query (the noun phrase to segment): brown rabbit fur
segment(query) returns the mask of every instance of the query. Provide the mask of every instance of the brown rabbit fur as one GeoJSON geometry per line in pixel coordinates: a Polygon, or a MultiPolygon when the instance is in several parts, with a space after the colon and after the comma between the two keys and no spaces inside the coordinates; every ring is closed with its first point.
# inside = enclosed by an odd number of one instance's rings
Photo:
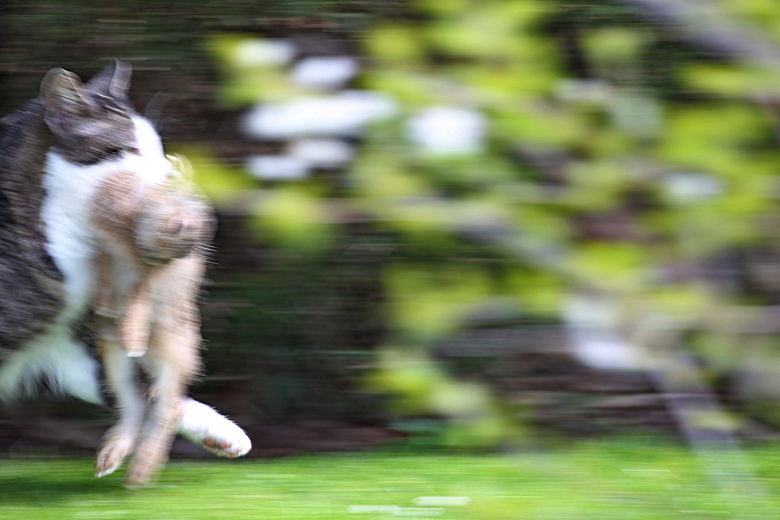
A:
{"type": "MultiPolygon", "coordinates": [[[[100,323],[98,327],[98,346],[103,356],[118,355],[117,349],[124,349],[127,356],[137,357],[140,368],[157,376],[148,379],[155,382],[146,389],[148,406],[126,478],[128,484],[137,485],[148,481],[165,461],[174,436],[187,386],[200,367],[199,349],[201,341],[197,298],[205,271],[205,250],[215,228],[215,219],[209,206],[200,198],[171,181],[150,186],[134,173],[123,171],[111,174],[99,184],[92,200],[91,219],[98,233],[99,244],[95,259],[98,275],[94,302],[100,323]]],[[[115,467],[133,446],[116,447],[109,429],[97,459],[97,474],[103,468],[115,467]]]]}

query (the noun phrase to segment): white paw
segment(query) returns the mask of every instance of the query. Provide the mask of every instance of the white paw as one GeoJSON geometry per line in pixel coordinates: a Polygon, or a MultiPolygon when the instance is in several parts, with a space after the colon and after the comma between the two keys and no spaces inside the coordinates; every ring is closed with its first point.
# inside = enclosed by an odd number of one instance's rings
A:
{"type": "Polygon", "coordinates": [[[232,438],[227,438],[214,436],[208,437],[201,442],[202,447],[220,457],[234,458],[243,456],[251,450],[251,441],[243,431],[239,431],[240,435],[233,436],[232,438]]]}
{"type": "Polygon", "coordinates": [[[184,405],[183,414],[179,427],[180,434],[218,456],[233,458],[243,456],[251,450],[251,441],[240,427],[208,406],[188,398],[184,405]]]}

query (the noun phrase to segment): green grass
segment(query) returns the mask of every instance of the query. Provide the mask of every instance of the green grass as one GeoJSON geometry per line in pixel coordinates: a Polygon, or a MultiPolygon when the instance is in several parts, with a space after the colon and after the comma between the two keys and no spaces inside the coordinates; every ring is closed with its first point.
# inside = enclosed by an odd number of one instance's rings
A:
{"type": "Polygon", "coordinates": [[[140,490],[123,489],[119,474],[96,480],[91,474],[91,459],[12,458],[0,460],[0,519],[126,519],[130,520],[285,519],[347,519],[362,520],[408,518],[537,520],[723,518],[779,518],[770,511],[780,500],[780,450],[768,446],[748,452],[758,478],[750,480],[739,474],[722,476],[741,491],[723,494],[706,478],[694,455],[680,446],[648,444],[632,441],[599,441],[514,455],[387,452],[308,456],[276,460],[245,461],[171,462],[156,485],[140,490]],[[467,504],[421,505],[415,498],[432,497],[465,497],[467,504]],[[767,494],[759,494],[756,487],[763,487],[767,494]]]}

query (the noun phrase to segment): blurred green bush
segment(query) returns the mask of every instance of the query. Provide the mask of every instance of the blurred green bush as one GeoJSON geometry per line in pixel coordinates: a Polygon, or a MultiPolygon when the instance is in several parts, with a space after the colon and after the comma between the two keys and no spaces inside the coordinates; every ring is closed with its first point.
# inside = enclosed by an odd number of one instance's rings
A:
{"type": "MultiPolygon", "coordinates": [[[[10,8],[9,33],[1,36],[4,80],[15,73],[29,93],[54,56],[96,71],[95,52],[114,54],[140,65],[142,83],[164,66],[163,79],[177,84],[190,104],[174,111],[210,121],[197,132],[193,124],[173,135],[181,142],[168,147],[191,158],[198,181],[219,207],[222,220],[213,288],[203,314],[211,382],[238,375],[263,420],[313,415],[418,427],[431,419],[441,441],[455,445],[493,445],[526,436],[528,424],[548,421],[555,410],[588,409],[587,415],[573,415],[586,433],[622,422],[590,412],[615,406],[615,394],[648,393],[647,382],[620,387],[593,359],[568,351],[574,339],[563,333],[578,327],[611,334],[641,349],[628,355],[629,374],[654,368],[669,352],[669,344],[700,363],[704,377],[748,417],[780,425],[775,307],[780,299],[777,194],[780,111],[779,70],[764,50],[780,46],[780,10],[769,1],[712,2],[714,15],[699,19],[683,2],[668,11],[660,1],[652,17],[643,8],[649,1],[448,0],[289,2],[223,5],[170,2],[165,7],[133,2],[93,11],[78,3],[63,16],[50,2],[19,3],[10,8]],[[291,78],[296,56],[280,58],[279,42],[290,42],[302,56],[345,54],[357,58],[361,70],[344,88],[380,92],[394,102],[391,110],[346,140],[356,153],[346,168],[316,168],[288,181],[253,178],[243,163],[252,154],[281,155],[290,145],[282,139],[246,139],[238,131],[249,108],[338,95],[298,84],[291,78]],[[518,347],[491,350],[489,342],[468,344],[457,361],[442,354],[466,332],[529,330],[541,325],[552,330],[549,341],[519,340],[518,347]],[[609,302],[610,312],[597,310],[579,325],[572,313],[574,297],[609,302]],[[50,28],[52,32],[29,48],[19,43],[50,28]],[[567,363],[573,358],[593,371],[583,375],[567,363]],[[555,387],[544,375],[568,370],[555,387]]],[[[646,410],[627,407],[619,413],[638,416],[646,410]]]]}
{"type": "MultiPolygon", "coordinates": [[[[780,262],[773,232],[761,224],[776,220],[777,168],[777,70],[745,57],[712,50],[687,32],[701,31],[682,16],[655,23],[631,3],[516,1],[411,2],[395,17],[385,17],[354,41],[366,65],[353,86],[388,93],[400,106],[395,116],[365,129],[355,161],[334,179],[315,174],[298,181],[257,183],[256,202],[247,207],[254,229],[274,248],[313,258],[336,258],[355,240],[344,224],[357,218],[387,253],[374,261],[382,298],[381,317],[386,326],[369,388],[395,394],[394,414],[450,418],[450,425],[494,423],[480,435],[447,437],[457,444],[492,444],[516,436],[539,402],[509,412],[471,382],[454,379],[435,364],[435,349],[474,325],[472,317],[489,308],[508,324],[536,319],[565,324],[570,296],[594,291],[613,300],[620,310],[613,329],[629,340],[648,315],[661,316],[679,337],[718,337],[719,343],[751,344],[745,336],[760,333],[745,323],[728,329],[712,324],[711,315],[746,305],[769,312],[778,295],[775,276],[765,271],[767,281],[744,283],[751,265],[737,265],[727,274],[716,266],[722,257],[760,249],[768,265],[780,262]],[[412,126],[433,108],[447,111],[451,127],[426,126],[440,149],[416,140],[412,126]],[[481,133],[451,148],[441,139],[459,139],[456,118],[465,113],[482,120],[481,133]]],[[[223,68],[222,100],[236,107],[329,94],[295,86],[285,65],[241,59],[240,50],[273,42],[256,34],[215,36],[209,45],[223,68]]],[[[737,358],[724,366],[723,355],[699,339],[682,344],[688,355],[702,356],[709,381],[751,378],[754,370],[737,358]]],[[[738,8],[723,2],[722,26],[711,26],[714,35],[738,16],[772,46],[775,37],[760,1],[738,8]]],[[[665,349],[651,341],[631,362],[633,370],[650,369],[665,349]]],[[[780,394],[739,385],[728,389],[746,403],[780,399],[780,394]]],[[[768,356],[766,349],[751,349],[752,355],[768,356]]],[[[485,373],[467,376],[485,381],[485,373]]]]}

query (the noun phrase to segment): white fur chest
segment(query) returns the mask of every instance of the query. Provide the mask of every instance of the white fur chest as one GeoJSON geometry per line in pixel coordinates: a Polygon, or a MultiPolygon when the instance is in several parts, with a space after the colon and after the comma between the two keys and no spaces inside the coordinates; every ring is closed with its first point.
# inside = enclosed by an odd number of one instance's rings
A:
{"type": "Polygon", "coordinates": [[[104,173],[105,165],[98,165],[90,167],[80,167],[67,162],[58,154],[50,152],[47,157],[46,172],[43,183],[47,193],[42,210],[42,216],[46,227],[47,249],[64,276],[66,297],[65,308],[59,318],[60,323],[67,323],[83,311],[89,300],[92,283],[92,260],[94,252],[93,243],[94,235],[88,224],[88,215],[89,201],[104,173]]]}

